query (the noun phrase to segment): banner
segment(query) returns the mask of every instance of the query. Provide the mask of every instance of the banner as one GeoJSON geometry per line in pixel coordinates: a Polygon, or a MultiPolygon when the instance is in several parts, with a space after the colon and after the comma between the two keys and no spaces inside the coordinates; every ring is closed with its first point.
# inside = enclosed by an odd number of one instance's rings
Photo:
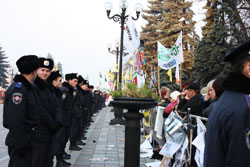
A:
{"type": "Polygon", "coordinates": [[[170,49],[165,48],[159,41],[157,42],[158,50],[158,65],[163,69],[167,70],[177,66],[177,64],[184,62],[183,56],[182,45],[182,32],[181,32],[177,39],[177,40],[173,47],[170,49]]]}
{"type": "Polygon", "coordinates": [[[132,19],[130,15],[126,23],[124,34],[124,45],[126,49],[126,51],[132,54],[137,50],[140,45],[140,38],[139,34],[136,29],[136,27],[135,27],[132,19]]]}

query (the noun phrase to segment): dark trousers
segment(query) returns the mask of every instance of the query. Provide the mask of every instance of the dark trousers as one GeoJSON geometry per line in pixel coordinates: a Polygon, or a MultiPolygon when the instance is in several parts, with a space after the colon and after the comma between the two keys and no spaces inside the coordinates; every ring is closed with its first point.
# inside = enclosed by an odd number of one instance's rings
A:
{"type": "Polygon", "coordinates": [[[63,127],[59,129],[54,136],[53,141],[53,153],[57,158],[57,159],[61,157],[62,157],[62,156],[64,152],[64,145],[66,136],[65,129],[64,127],[63,127]]]}
{"type": "Polygon", "coordinates": [[[63,153],[65,152],[65,148],[69,138],[70,132],[70,127],[68,126],[64,126],[58,130],[54,137],[53,144],[53,152],[57,159],[62,157],[63,153]]]}
{"type": "Polygon", "coordinates": [[[80,122],[81,124],[80,119],[82,118],[78,117],[73,117],[72,120],[71,128],[70,133],[70,142],[73,143],[75,143],[78,139],[79,141],[80,131],[80,122]]]}
{"type": "Polygon", "coordinates": [[[13,147],[8,147],[8,153],[10,158],[8,167],[32,167],[32,148],[27,148],[23,150],[22,149],[23,153],[23,154],[20,155],[17,150],[13,147]]]}
{"type": "Polygon", "coordinates": [[[33,151],[33,155],[32,166],[35,167],[53,167],[53,155],[54,157],[52,150],[52,143],[43,143],[39,142],[34,146],[33,151]]]}
{"type": "Polygon", "coordinates": [[[65,133],[64,144],[64,150],[63,151],[65,152],[66,145],[70,137],[70,133],[71,127],[69,126],[65,126],[64,129],[65,129],[65,133]]]}

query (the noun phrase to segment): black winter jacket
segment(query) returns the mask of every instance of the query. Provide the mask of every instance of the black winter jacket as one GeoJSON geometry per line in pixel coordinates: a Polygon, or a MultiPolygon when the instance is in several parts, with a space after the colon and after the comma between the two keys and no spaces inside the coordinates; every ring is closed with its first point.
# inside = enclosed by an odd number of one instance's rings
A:
{"type": "Polygon", "coordinates": [[[59,105],[57,100],[53,89],[52,86],[38,77],[37,77],[34,83],[37,87],[36,92],[36,96],[39,109],[40,117],[40,125],[39,129],[37,133],[38,138],[37,139],[38,141],[48,143],[52,142],[52,138],[55,132],[55,126],[58,124],[62,125],[62,116],[60,110],[59,105]]]}

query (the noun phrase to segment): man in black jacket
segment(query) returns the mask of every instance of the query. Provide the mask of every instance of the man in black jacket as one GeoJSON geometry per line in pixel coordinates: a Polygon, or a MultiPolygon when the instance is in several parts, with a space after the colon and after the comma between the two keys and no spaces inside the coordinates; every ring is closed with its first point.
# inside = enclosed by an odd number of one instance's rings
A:
{"type": "Polygon", "coordinates": [[[197,115],[200,116],[202,115],[202,106],[200,104],[201,98],[202,100],[202,95],[200,93],[200,87],[198,83],[192,83],[186,88],[187,90],[187,92],[185,96],[180,102],[177,109],[183,111],[183,112],[187,112],[189,107],[191,110],[191,114],[197,115]]]}
{"type": "MultiPolygon", "coordinates": [[[[66,131],[67,127],[67,123],[63,122],[63,126],[57,131],[54,137],[53,144],[53,150],[57,160],[56,167],[67,167],[71,165],[71,164],[65,161],[63,157],[65,150],[65,139],[67,134],[66,131]]],[[[62,76],[59,71],[53,71],[49,77],[48,79],[49,85],[50,83],[53,88],[58,102],[60,109],[61,114],[62,112],[62,120],[66,120],[65,115],[62,109],[65,97],[62,96],[62,93],[60,89],[62,85],[62,76]]]]}
{"type": "Polygon", "coordinates": [[[77,91],[78,78],[77,73],[69,73],[71,74],[66,74],[65,78],[67,82],[63,83],[63,85],[73,88],[72,97],[72,107],[73,109],[71,113],[71,118],[70,133],[69,140],[70,138],[70,143],[69,150],[79,151],[81,148],[77,146],[77,143],[80,130],[80,120],[82,112],[80,111],[79,110],[80,104],[79,100],[75,100],[79,97],[78,89],[77,91]]]}
{"type": "Polygon", "coordinates": [[[34,167],[52,167],[53,165],[52,139],[54,135],[62,126],[62,118],[60,110],[53,88],[46,82],[53,68],[54,64],[53,59],[39,58],[39,67],[37,71],[38,76],[35,81],[35,85],[37,86],[36,93],[37,101],[39,109],[40,117],[40,126],[37,132],[37,143],[33,150],[33,161],[32,163],[34,167]]]}
{"type": "MultiPolygon", "coordinates": [[[[63,82],[62,86],[60,89],[62,93],[62,97],[63,101],[62,105],[63,119],[63,124],[65,128],[65,138],[64,145],[66,148],[66,143],[67,143],[70,137],[72,120],[72,115],[74,111],[74,98],[76,95],[76,90],[75,90],[77,83],[77,77],[75,73],[65,74],[65,82],[63,82]]],[[[68,154],[64,151],[63,158],[66,159],[70,159],[70,155],[68,154]]],[[[73,147],[70,148],[74,150],[79,150],[82,148],[75,146],[73,147]]]]}
{"type": "Polygon", "coordinates": [[[11,84],[6,93],[4,104],[3,115],[3,126],[10,130],[6,138],[6,144],[8,147],[8,151],[10,158],[9,163],[9,167],[32,167],[32,150],[34,145],[34,141],[35,135],[39,125],[39,115],[37,106],[34,96],[34,89],[32,83],[35,79],[37,75],[36,71],[39,65],[38,57],[33,55],[28,55],[20,58],[16,63],[18,69],[21,75],[16,75],[14,79],[14,83],[11,84]]]}

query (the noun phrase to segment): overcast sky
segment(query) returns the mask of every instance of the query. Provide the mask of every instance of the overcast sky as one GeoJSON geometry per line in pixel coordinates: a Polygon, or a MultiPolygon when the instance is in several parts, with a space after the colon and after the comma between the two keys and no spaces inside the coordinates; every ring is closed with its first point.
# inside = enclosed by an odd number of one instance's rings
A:
{"type": "MultiPolygon", "coordinates": [[[[0,0],[0,43],[4,50],[12,67],[15,67],[15,63],[18,58],[23,55],[32,54],[45,57],[49,53],[54,56],[56,64],[59,60],[63,66],[63,73],[76,72],[84,76],[88,75],[91,84],[95,85],[99,85],[99,72],[105,73],[105,71],[113,68],[115,61],[115,56],[108,53],[106,46],[108,42],[114,45],[115,40],[120,37],[120,26],[118,23],[108,19],[104,7],[106,0],[0,0]]],[[[134,15],[134,5],[139,2],[143,4],[145,9],[147,6],[147,0],[128,0],[129,6],[127,12],[134,15]]],[[[111,15],[119,13],[119,0],[110,0],[113,4],[113,11],[111,11],[111,15]]],[[[141,18],[134,23],[139,32],[146,21],[141,18]]],[[[197,15],[199,17],[195,19],[201,22],[201,17],[197,15]]],[[[198,15],[202,12],[197,10],[198,15]]]]}

